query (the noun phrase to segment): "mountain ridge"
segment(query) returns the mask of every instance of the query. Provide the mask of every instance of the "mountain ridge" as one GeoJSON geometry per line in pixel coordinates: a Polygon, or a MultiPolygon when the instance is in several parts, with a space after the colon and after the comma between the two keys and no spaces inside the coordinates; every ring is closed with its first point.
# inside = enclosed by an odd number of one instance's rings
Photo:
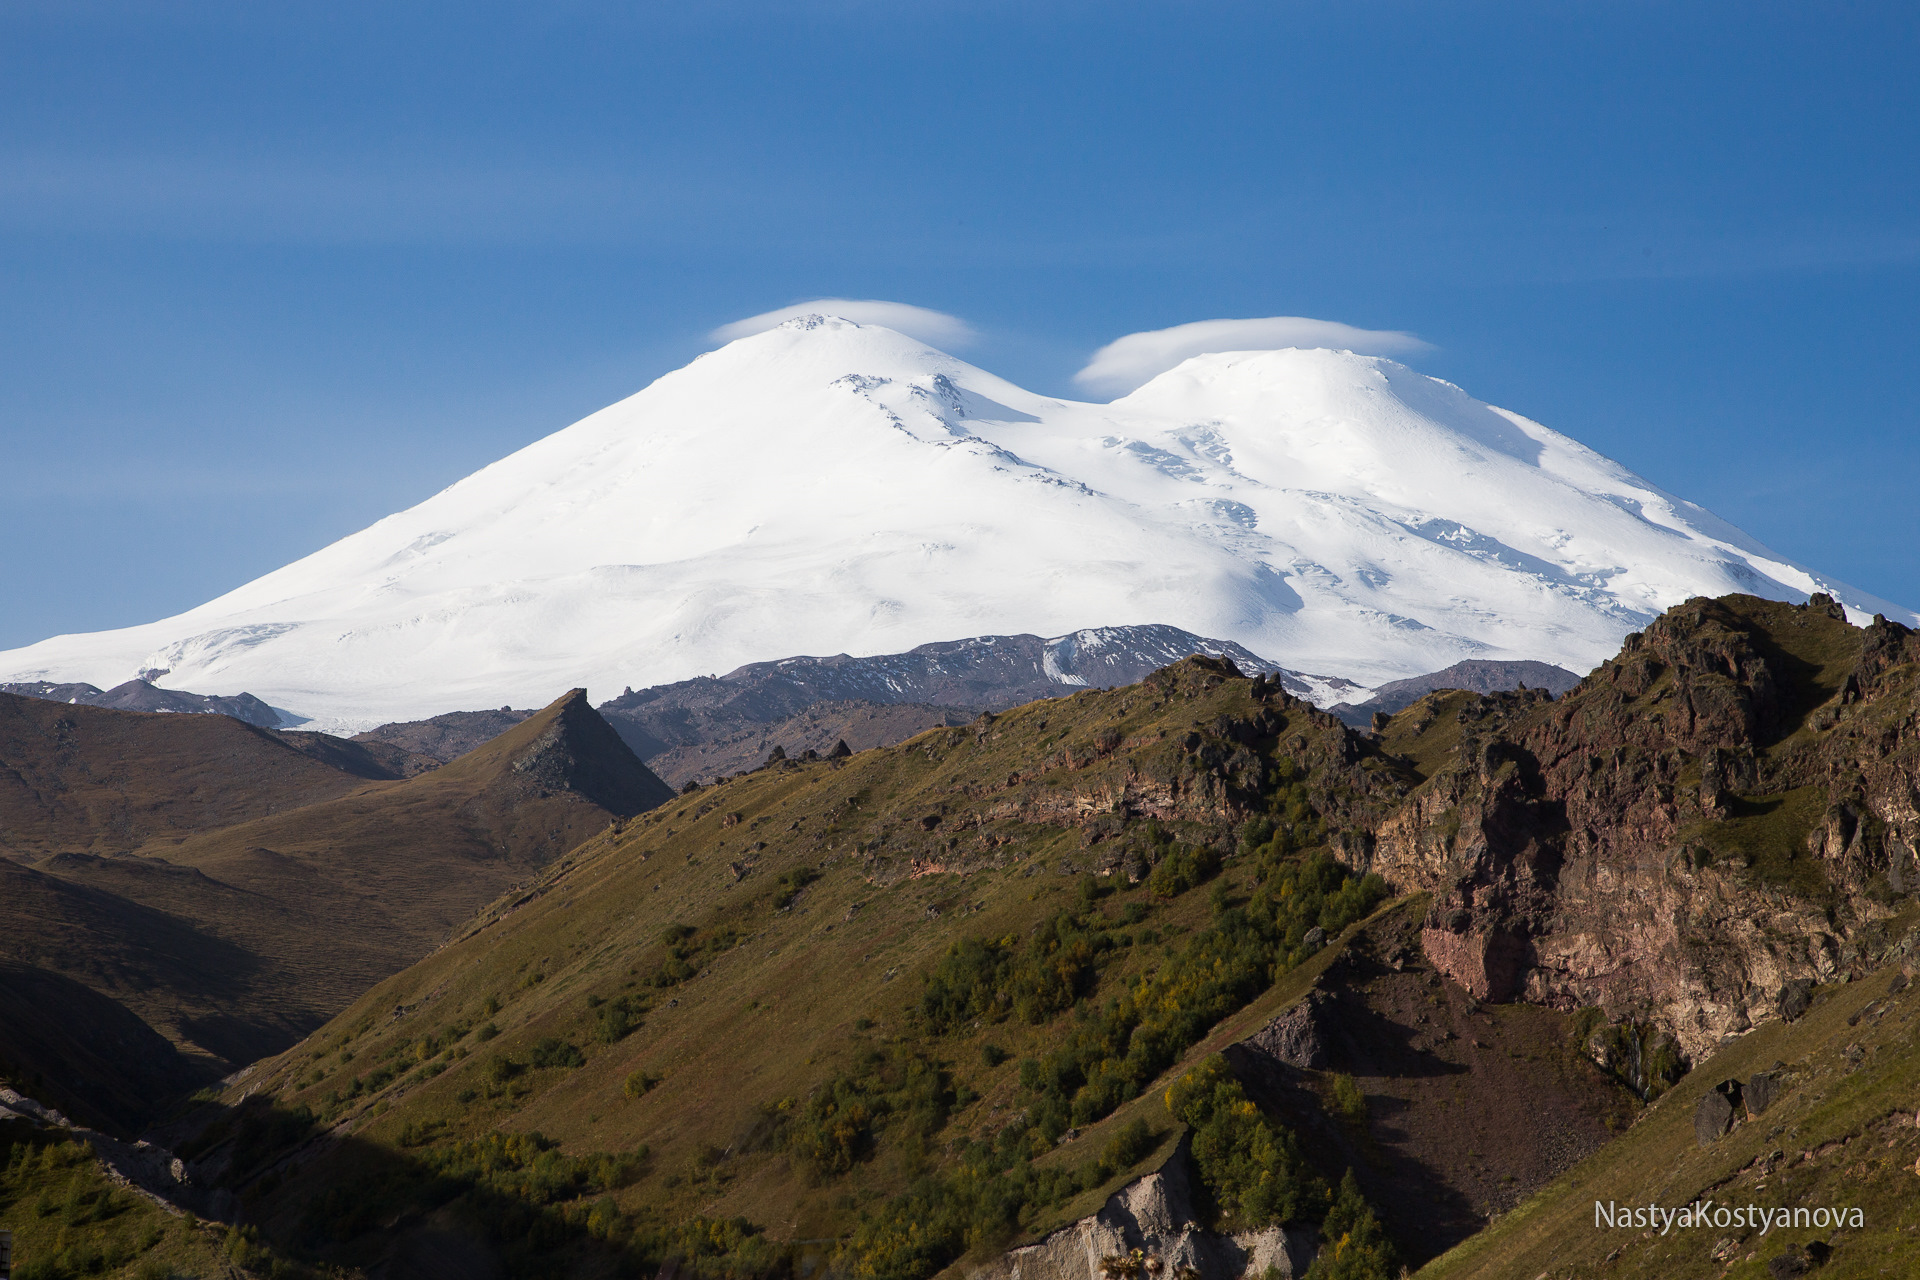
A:
{"type": "Polygon", "coordinates": [[[555,687],[659,685],[783,652],[890,653],[945,636],[1067,631],[1095,619],[1146,618],[1231,641],[1293,667],[1378,684],[1471,658],[1540,660],[1585,670],[1661,611],[1690,597],[1744,591],[1791,599],[1829,591],[1862,623],[1875,612],[1913,623],[1917,615],[1803,568],[1568,438],[1385,359],[1328,351],[1237,352],[1196,357],[1110,405],[1040,397],[890,330],[813,315],[733,343],[373,526],[176,618],[116,632],[57,638],[0,655],[0,676],[56,683],[160,671],[182,687],[251,691],[326,728],[418,718],[455,706],[508,704],[555,687]]]}

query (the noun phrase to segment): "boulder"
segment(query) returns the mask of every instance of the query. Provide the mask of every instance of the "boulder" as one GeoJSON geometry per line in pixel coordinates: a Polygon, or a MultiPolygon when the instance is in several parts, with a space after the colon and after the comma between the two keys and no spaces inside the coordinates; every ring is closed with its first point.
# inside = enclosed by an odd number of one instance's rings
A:
{"type": "Polygon", "coordinates": [[[1757,1073],[1751,1077],[1742,1090],[1741,1096],[1748,1117],[1756,1117],[1764,1113],[1781,1092],[1783,1082],[1777,1073],[1769,1071],[1757,1073]]]}
{"type": "Polygon", "coordinates": [[[1697,1141],[1703,1147],[1710,1145],[1728,1132],[1734,1120],[1735,1108],[1741,1097],[1739,1082],[1730,1080],[1724,1082],[1702,1097],[1695,1109],[1694,1125],[1697,1141]]]}
{"type": "Polygon", "coordinates": [[[1789,1022],[1795,1021],[1806,1013],[1812,1002],[1812,982],[1806,978],[1785,983],[1778,1000],[1778,1006],[1782,1017],[1789,1022]]]}
{"type": "Polygon", "coordinates": [[[1333,1001],[1323,993],[1315,991],[1275,1018],[1245,1042],[1246,1046],[1276,1061],[1303,1070],[1322,1070],[1329,1064],[1330,1058],[1325,1027],[1333,1001]]]}

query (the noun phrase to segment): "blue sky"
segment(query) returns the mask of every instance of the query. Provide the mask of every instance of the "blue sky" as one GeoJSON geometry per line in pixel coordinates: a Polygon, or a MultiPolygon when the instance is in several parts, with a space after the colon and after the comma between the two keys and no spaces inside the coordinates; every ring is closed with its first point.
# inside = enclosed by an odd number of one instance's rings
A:
{"type": "Polygon", "coordinates": [[[897,299],[963,316],[980,334],[967,357],[1036,390],[1066,395],[1091,351],[1125,333],[1220,317],[1299,315],[1414,333],[1432,345],[1408,362],[1575,436],[1813,566],[1910,606],[1920,606],[1913,495],[1919,486],[1920,11],[1908,4],[1064,3],[356,4],[60,3],[0,5],[0,645],[148,620],[189,607],[348,533],[633,390],[704,349],[714,326],[812,296],[897,299]]]}

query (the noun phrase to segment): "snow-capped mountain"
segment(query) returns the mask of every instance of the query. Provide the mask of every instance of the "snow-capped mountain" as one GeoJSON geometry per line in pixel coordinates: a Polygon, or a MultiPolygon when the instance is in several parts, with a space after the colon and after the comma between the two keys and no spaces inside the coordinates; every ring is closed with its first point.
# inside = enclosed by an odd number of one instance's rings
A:
{"type": "Polygon", "coordinates": [[[1688,597],[1741,591],[1789,599],[1827,590],[1862,620],[1875,611],[1913,623],[1916,615],[1804,568],[1567,437],[1386,359],[1301,349],[1197,356],[1109,405],[1040,397],[889,329],[810,315],[707,354],[634,395],[485,468],[424,502],[182,615],[126,630],[61,637],[0,654],[0,680],[120,682],[144,670],[166,685],[216,693],[247,690],[329,727],[357,727],[473,706],[544,703],[560,688],[649,686],[792,654],[885,653],[955,637],[1157,622],[1236,642],[1287,667],[1375,683],[1475,659],[1534,659],[1586,671],[1659,611],[1688,597]]]}

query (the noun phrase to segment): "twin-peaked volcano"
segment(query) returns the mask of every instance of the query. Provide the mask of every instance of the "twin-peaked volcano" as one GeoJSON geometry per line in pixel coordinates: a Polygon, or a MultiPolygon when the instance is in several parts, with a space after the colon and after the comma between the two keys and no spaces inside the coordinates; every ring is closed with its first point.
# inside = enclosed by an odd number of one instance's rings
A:
{"type": "Polygon", "coordinates": [[[813,315],[733,343],[369,528],[176,618],[119,631],[60,637],[0,655],[0,679],[120,682],[143,670],[178,688],[255,694],[333,727],[414,718],[456,707],[544,701],[556,687],[642,687],[785,655],[889,652],[956,637],[1152,622],[1234,641],[1289,667],[1376,682],[1473,658],[1542,660],[1585,671],[1664,608],[1695,595],[1832,593],[1859,615],[1916,616],[1801,567],[1566,437],[1387,360],[1318,349],[1198,356],[1108,406],[1040,397],[888,329],[813,315]]]}

